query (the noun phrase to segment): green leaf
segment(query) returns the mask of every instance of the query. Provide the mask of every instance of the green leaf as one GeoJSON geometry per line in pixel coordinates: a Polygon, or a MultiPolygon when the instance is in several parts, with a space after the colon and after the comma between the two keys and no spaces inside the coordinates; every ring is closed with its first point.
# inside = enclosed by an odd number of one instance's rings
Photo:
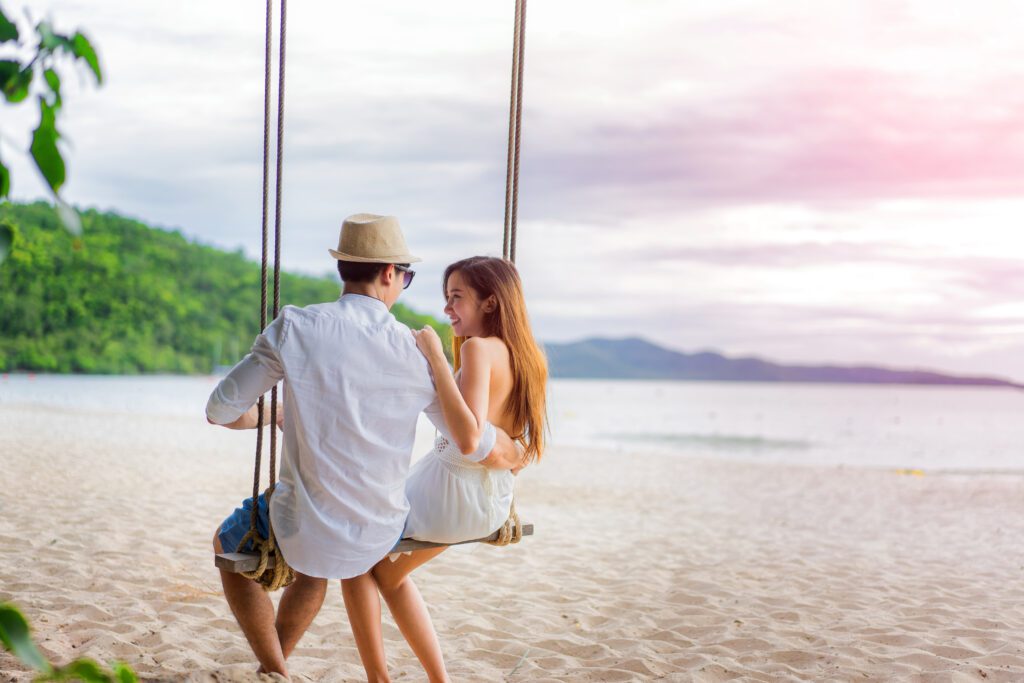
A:
{"type": "Polygon", "coordinates": [[[13,60],[0,60],[0,84],[4,84],[21,70],[21,66],[20,62],[13,60]]]}
{"type": "Polygon", "coordinates": [[[12,653],[25,664],[40,672],[47,673],[51,672],[52,668],[36,647],[31,638],[28,622],[16,607],[8,603],[0,603],[0,640],[6,649],[12,653]]]}
{"type": "Polygon", "coordinates": [[[115,662],[113,665],[113,670],[117,683],[137,683],[138,681],[136,674],[125,664],[121,662],[115,662]]]}
{"type": "Polygon", "coordinates": [[[32,156],[39,170],[54,193],[58,193],[65,180],[66,171],[64,162],[57,145],[59,134],[56,129],[55,122],[57,108],[48,104],[44,98],[40,97],[40,122],[38,127],[34,130],[30,150],[32,156]]]}
{"type": "Polygon", "coordinates": [[[27,97],[33,74],[31,67],[22,68],[19,62],[11,60],[2,60],[0,64],[0,88],[8,102],[15,103],[22,101],[27,97]]]}
{"type": "Polygon", "coordinates": [[[44,75],[46,82],[55,93],[59,94],[60,86],[61,84],[59,76],[54,69],[50,68],[45,70],[44,75]]]}
{"type": "Polygon", "coordinates": [[[5,15],[1,7],[0,9],[0,43],[14,40],[15,41],[19,39],[19,34],[16,25],[11,22],[5,15]]]}
{"type": "Polygon", "coordinates": [[[66,666],[60,668],[55,671],[56,677],[65,680],[80,680],[86,683],[110,683],[113,679],[93,660],[85,658],[75,660],[66,666]]]}
{"type": "Polygon", "coordinates": [[[15,103],[23,101],[29,95],[29,89],[33,76],[33,70],[29,67],[19,72],[13,81],[13,86],[11,90],[5,90],[5,95],[9,103],[15,103]]]}
{"type": "Polygon", "coordinates": [[[77,31],[71,40],[71,51],[77,57],[86,61],[96,78],[98,84],[102,84],[103,78],[97,55],[92,45],[85,35],[77,31]]]}
{"type": "Polygon", "coordinates": [[[6,166],[0,161],[0,198],[4,198],[8,196],[10,191],[10,173],[6,166]]]}
{"type": "Polygon", "coordinates": [[[60,88],[61,84],[59,76],[51,67],[44,72],[44,77],[52,92],[53,96],[53,104],[58,108],[62,105],[62,101],[60,93],[60,88]]]}

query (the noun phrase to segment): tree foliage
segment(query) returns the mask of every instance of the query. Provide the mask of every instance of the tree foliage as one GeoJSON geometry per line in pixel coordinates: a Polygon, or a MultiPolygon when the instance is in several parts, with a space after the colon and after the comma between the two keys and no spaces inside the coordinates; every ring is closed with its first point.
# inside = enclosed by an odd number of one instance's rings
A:
{"type": "MultiPolygon", "coordinates": [[[[34,83],[38,84],[36,102],[39,109],[39,123],[33,132],[29,152],[46,183],[57,198],[66,177],[65,163],[58,142],[61,137],[57,127],[57,121],[63,105],[61,94],[61,81],[57,68],[62,59],[83,63],[98,84],[102,84],[103,74],[95,49],[88,38],[81,31],[70,34],[58,33],[47,20],[35,23],[34,38],[30,41],[0,6],[0,45],[14,45],[21,58],[0,60],[0,90],[8,104],[16,105],[27,100],[34,83]]],[[[9,196],[11,181],[9,170],[0,158],[0,198],[9,196]]]]}
{"type": "MultiPolygon", "coordinates": [[[[119,215],[91,210],[80,212],[82,232],[78,237],[64,230],[58,211],[42,201],[31,204],[8,203],[0,206],[0,236],[9,235],[8,258],[0,264],[0,371],[30,371],[117,374],[152,373],[209,373],[218,366],[234,364],[247,352],[259,330],[260,268],[240,251],[229,252],[187,240],[179,231],[156,229],[119,215]]],[[[336,276],[320,278],[281,273],[281,303],[302,306],[336,299],[341,288],[336,276]]],[[[446,339],[451,327],[398,304],[391,311],[405,324],[417,327],[430,324],[446,339]]]]}

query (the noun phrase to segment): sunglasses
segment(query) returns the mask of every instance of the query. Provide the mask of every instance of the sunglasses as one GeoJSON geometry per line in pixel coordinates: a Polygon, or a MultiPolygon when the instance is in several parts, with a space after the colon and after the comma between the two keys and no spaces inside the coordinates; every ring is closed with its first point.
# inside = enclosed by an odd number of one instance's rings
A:
{"type": "Polygon", "coordinates": [[[415,271],[411,270],[409,267],[396,264],[393,265],[395,269],[402,272],[404,276],[404,280],[403,289],[407,289],[411,284],[413,280],[415,275],[415,271]]]}

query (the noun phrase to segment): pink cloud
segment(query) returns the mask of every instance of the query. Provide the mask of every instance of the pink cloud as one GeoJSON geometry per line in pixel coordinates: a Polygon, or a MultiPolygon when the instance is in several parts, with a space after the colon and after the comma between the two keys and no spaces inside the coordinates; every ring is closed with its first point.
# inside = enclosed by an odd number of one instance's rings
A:
{"type": "Polygon", "coordinates": [[[658,205],[784,201],[866,201],[891,198],[972,198],[1020,195],[1024,187],[1024,93],[997,81],[961,92],[930,92],[912,79],[873,71],[836,70],[816,73],[776,87],[672,106],[647,122],[599,121],[569,137],[564,130],[573,122],[549,120],[534,126],[534,135],[541,139],[524,159],[524,170],[530,174],[531,192],[550,194],[549,201],[579,199],[574,209],[592,207],[596,196],[632,195],[658,205]]]}

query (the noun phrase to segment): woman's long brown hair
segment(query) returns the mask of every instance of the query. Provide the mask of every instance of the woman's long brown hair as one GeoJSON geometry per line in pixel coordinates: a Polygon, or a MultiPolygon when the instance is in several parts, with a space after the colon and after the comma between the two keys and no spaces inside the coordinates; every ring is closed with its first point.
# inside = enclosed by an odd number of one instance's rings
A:
{"type": "MultiPolygon", "coordinates": [[[[539,460],[543,452],[547,425],[546,402],[547,360],[531,331],[520,276],[512,263],[501,258],[476,256],[455,262],[446,268],[443,279],[443,293],[447,300],[447,283],[452,273],[459,272],[481,301],[494,295],[497,305],[493,312],[484,315],[485,336],[499,337],[509,349],[513,386],[505,407],[511,412],[515,434],[509,435],[524,444],[527,461],[539,460]]],[[[461,347],[465,337],[453,337],[453,354],[456,370],[461,366],[461,347]]]]}

